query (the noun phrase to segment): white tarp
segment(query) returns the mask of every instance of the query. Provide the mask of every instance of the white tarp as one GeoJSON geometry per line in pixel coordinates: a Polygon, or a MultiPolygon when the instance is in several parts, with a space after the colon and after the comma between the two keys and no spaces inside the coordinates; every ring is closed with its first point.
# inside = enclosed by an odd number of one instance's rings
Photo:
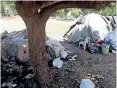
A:
{"type": "Polygon", "coordinates": [[[102,18],[102,16],[94,13],[90,14],[89,14],[84,17],[84,23],[79,25],[77,25],[72,29],[71,30],[68,34],[68,40],[69,42],[73,42],[74,43],[79,41],[85,38],[86,37],[90,37],[93,42],[94,42],[98,39],[104,40],[104,39],[109,31],[113,30],[112,29],[110,25],[110,21],[106,21],[108,20],[103,18],[105,17],[102,18]]]}

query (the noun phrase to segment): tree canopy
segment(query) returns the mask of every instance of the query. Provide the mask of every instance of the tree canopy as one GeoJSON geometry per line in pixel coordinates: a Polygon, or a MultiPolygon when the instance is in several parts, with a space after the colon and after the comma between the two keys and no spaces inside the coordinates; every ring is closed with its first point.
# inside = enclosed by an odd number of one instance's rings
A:
{"type": "MultiPolygon", "coordinates": [[[[55,13],[55,16],[60,18],[61,19],[67,19],[65,20],[70,19],[74,19],[78,17],[81,13],[81,11],[83,15],[85,15],[89,13],[95,13],[103,15],[111,16],[115,16],[116,14],[116,3],[115,2],[111,2],[113,3],[105,4],[104,8],[100,9],[91,9],[87,8],[89,9],[84,8],[86,9],[82,8],[67,8],[59,10],[58,9],[55,13]]],[[[13,14],[13,15],[17,15],[18,14],[16,9],[14,1],[1,1],[1,12],[2,16],[9,16],[13,14]]],[[[40,7],[43,8],[49,5],[58,3],[60,2],[50,2],[52,3],[48,2],[49,3],[42,1],[44,2],[36,2],[39,3],[40,7]],[[42,3],[46,3],[47,4],[42,4],[42,3]]]]}
{"type": "Polygon", "coordinates": [[[18,14],[16,9],[14,1],[1,1],[1,15],[4,16],[9,16],[13,14],[13,15],[17,15],[18,14]]]}
{"type": "Polygon", "coordinates": [[[105,4],[104,8],[100,9],[84,9],[83,12],[84,14],[93,13],[93,12],[98,14],[110,16],[115,16],[116,14],[116,3],[113,2],[109,4],[105,4]]]}
{"type": "MultiPolygon", "coordinates": [[[[67,14],[70,13],[73,18],[77,18],[81,12],[81,10],[83,15],[90,13],[95,13],[103,15],[113,16],[116,15],[116,3],[115,2],[111,2],[113,3],[105,4],[104,8],[100,9],[88,9],[84,8],[86,9],[80,8],[68,8],[59,10],[55,12],[56,16],[60,18],[67,19],[71,17],[68,16],[67,18],[67,14]]],[[[17,12],[14,1],[1,1],[1,12],[2,16],[9,16],[13,14],[13,15],[17,15],[17,12]]],[[[41,3],[46,3],[44,1],[42,2],[36,2],[40,4],[41,9],[42,8],[49,5],[58,3],[60,2],[50,2],[52,3],[49,2],[44,5],[44,4],[41,3]]]]}

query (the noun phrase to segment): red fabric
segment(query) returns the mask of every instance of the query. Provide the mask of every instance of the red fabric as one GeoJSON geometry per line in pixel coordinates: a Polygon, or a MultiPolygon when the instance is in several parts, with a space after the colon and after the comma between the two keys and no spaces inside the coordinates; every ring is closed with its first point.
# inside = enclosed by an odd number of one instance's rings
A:
{"type": "Polygon", "coordinates": [[[97,44],[103,43],[105,41],[103,40],[97,40],[96,43],[97,44]]]}

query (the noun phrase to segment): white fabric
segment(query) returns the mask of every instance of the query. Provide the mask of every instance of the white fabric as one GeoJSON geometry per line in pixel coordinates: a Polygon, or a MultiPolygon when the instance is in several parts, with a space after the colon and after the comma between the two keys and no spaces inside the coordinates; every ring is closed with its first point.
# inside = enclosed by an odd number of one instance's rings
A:
{"type": "Polygon", "coordinates": [[[50,39],[46,41],[46,45],[50,46],[51,47],[58,47],[60,51],[60,57],[63,58],[67,57],[68,54],[67,53],[65,50],[65,48],[56,40],[52,40],[54,39],[48,38],[50,39]]]}
{"type": "Polygon", "coordinates": [[[99,39],[104,40],[104,39],[109,31],[107,27],[108,26],[111,31],[112,29],[110,25],[110,21],[107,21],[106,19],[104,20],[101,16],[101,15],[96,14],[92,13],[93,14],[89,14],[85,16],[84,17],[84,23],[79,25],[77,25],[72,29],[71,30],[68,34],[68,41],[71,42],[76,43],[74,42],[79,42],[80,40],[84,40],[86,36],[87,37],[90,37],[93,42],[94,42],[99,39]],[[107,24],[105,21],[105,20],[109,23],[107,24]]]}
{"type": "MultiPolygon", "coordinates": [[[[93,14],[88,14],[86,17],[85,23],[84,24],[88,27],[89,25],[92,29],[92,31],[98,31],[99,33],[100,39],[103,40],[106,36],[108,32],[107,28],[107,24],[101,16],[102,15],[91,13],[93,14]]],[[[108,23],[110,24],[109,20],[108,23]]]]}

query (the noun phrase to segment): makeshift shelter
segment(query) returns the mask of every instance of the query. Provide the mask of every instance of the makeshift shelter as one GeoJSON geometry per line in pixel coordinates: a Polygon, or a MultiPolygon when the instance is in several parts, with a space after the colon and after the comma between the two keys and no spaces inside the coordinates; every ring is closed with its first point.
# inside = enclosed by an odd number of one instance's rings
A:
{"type": "Polygon", "coordinates": [[[109,31],[112,31],[111,21],[109,21],[103,16],[93,13],[91,14],[89,14],[85,16],[80,18],[79,21],[80,19],[81,24],[76,24],[75,27],[74,27],[67,33],[67,37],[69,42],[76,43],[83,40],[87,37],[90,37],[92,42],[95,42],[97,40],[104,40],[104,39],[109,31]]]}

